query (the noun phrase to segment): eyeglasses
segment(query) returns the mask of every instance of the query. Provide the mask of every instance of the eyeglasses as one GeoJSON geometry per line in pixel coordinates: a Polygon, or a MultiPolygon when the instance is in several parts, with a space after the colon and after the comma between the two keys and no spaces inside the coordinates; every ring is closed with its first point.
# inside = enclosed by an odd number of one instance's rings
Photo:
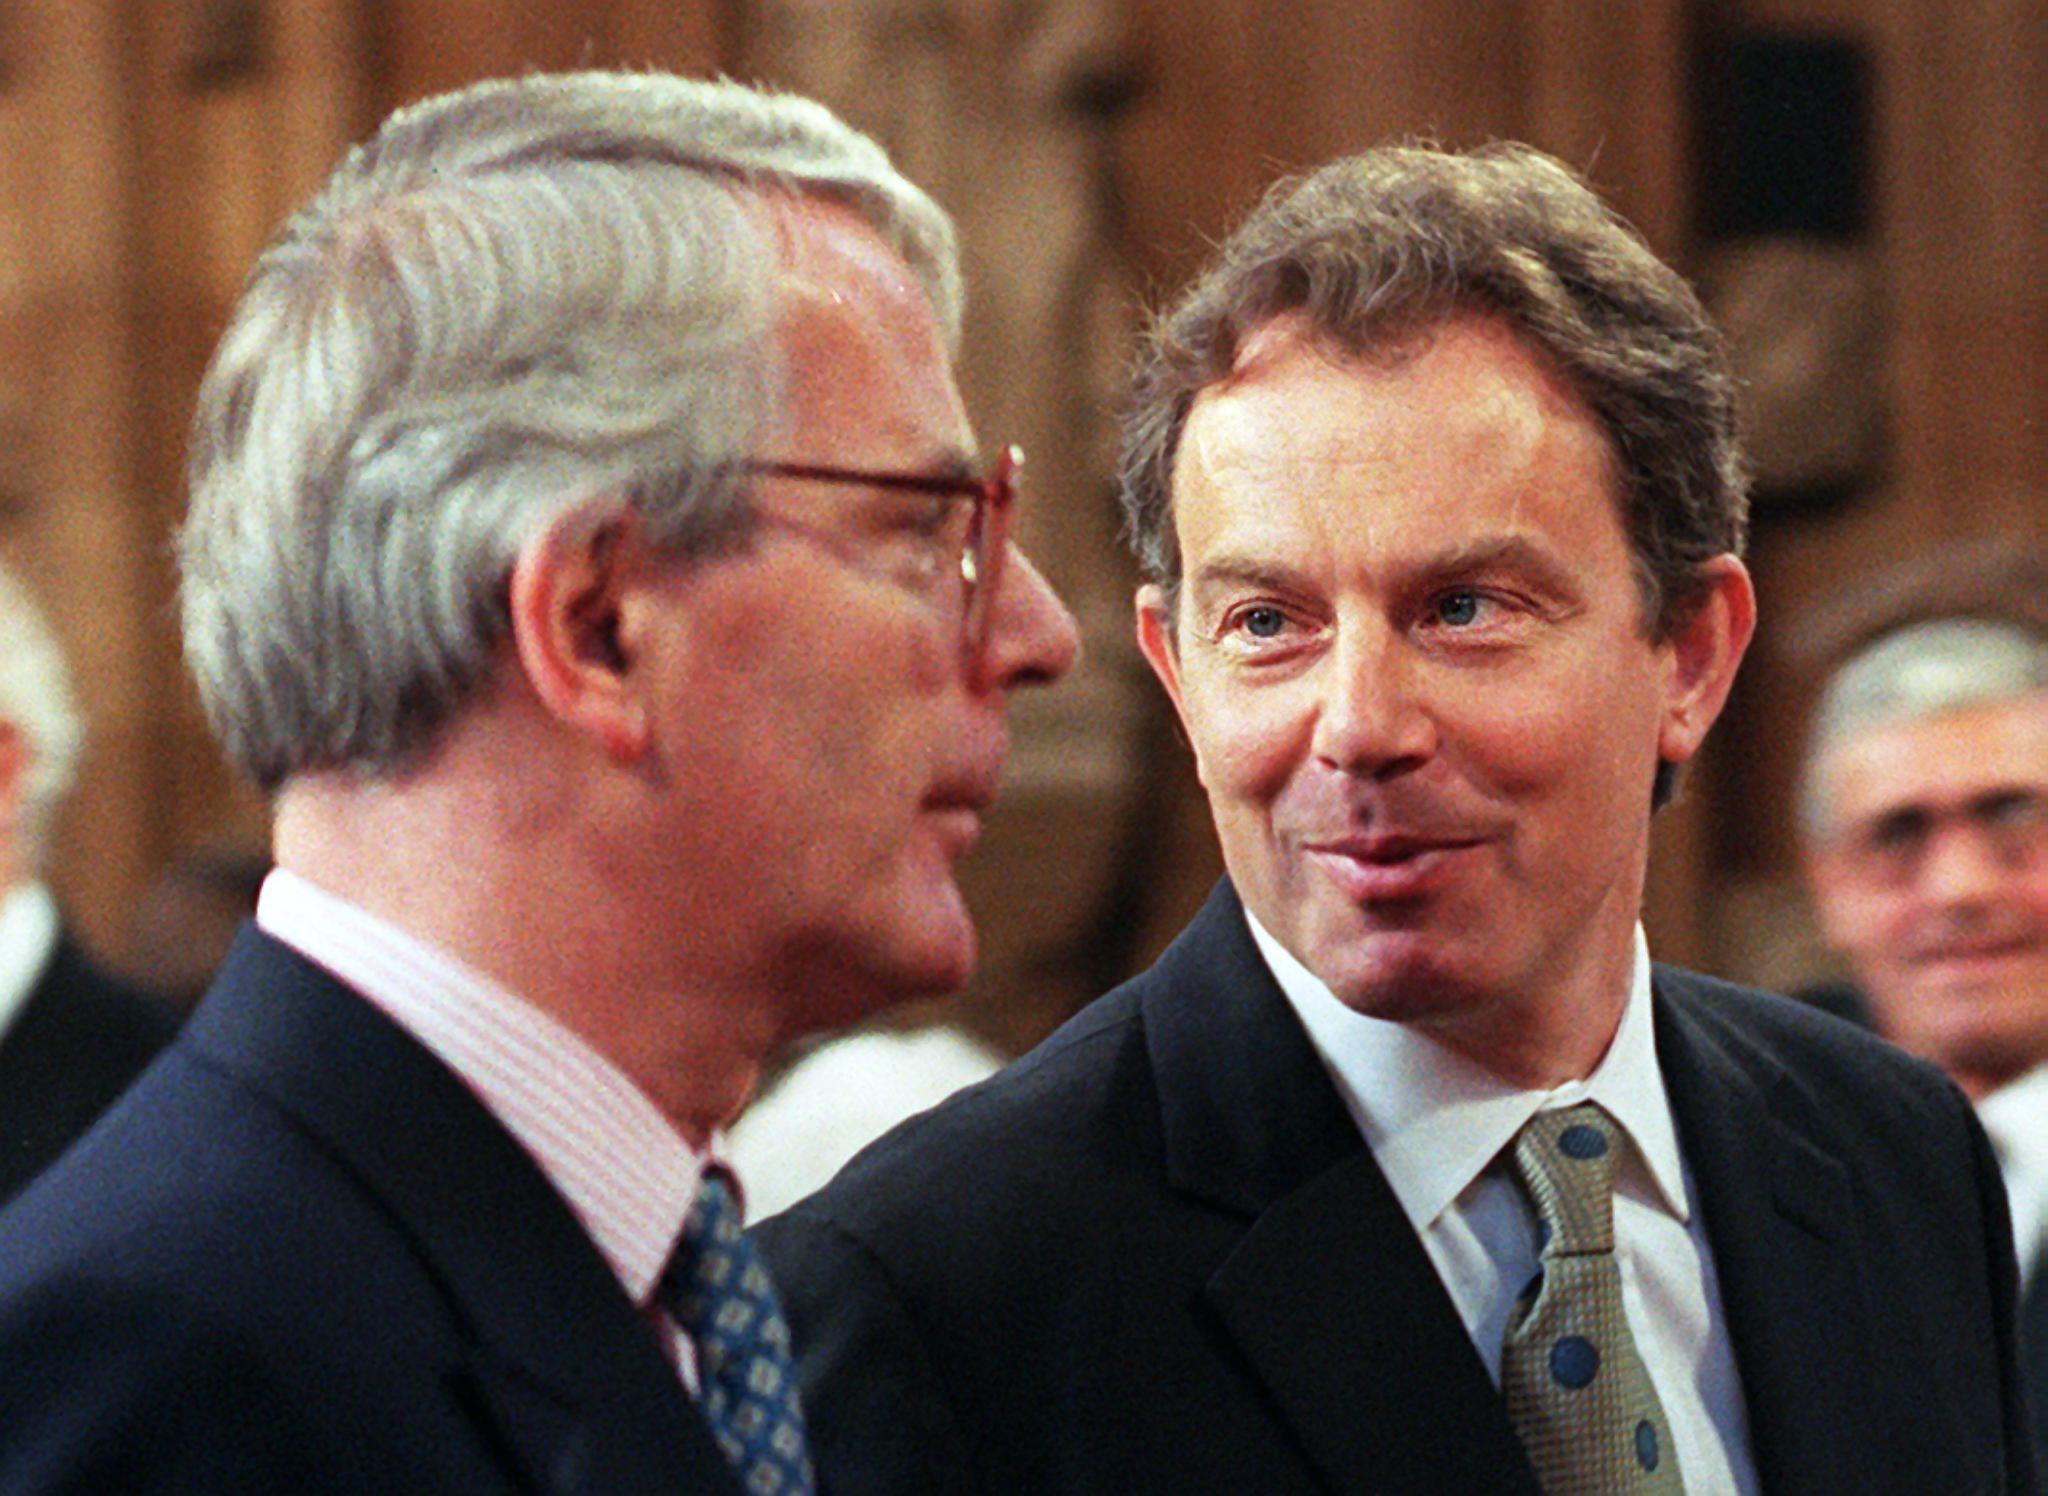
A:
{"type": "Polygon", "coordinates": [[[2048,854],[2048,793],[2025,788],[2006,788],[1979,796],[1951,809],[1923,806],[1907,806],[1888,812],[1853,830],[1843,840],[1854,874],[1873,885],[1903,887],[1915,881],[1936,838],[1953,822],[1968,831],[1996,863],[2008,869],[2027,868],[2048,854]]]}
{"type": "Polygon", "coordinates": [[[962,501],[948,506],[918,531],[937,549],[947,571],[955,568],[962,588],[963,648],[970,664],[985,659],[995,596],[1001,580],[1016,494],[1016,474],[1024,459],[1020,447],[1006,446],[987,476],[890,472],[798,463],[751,461],[742,466],[747,473],[794,480],[858,485],[962,501]]]}

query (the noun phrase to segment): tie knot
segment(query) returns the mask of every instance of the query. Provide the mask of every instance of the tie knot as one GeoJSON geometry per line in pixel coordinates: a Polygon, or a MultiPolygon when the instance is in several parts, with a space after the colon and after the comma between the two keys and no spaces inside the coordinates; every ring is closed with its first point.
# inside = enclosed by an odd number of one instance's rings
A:
{"type": "Polygon", "coordinates": [[[739,1474],[745,1490],[765,1496],[809,1496],[815,1490],[791,1353],[790,1334],[765,1266],[743,1232],[740,1209],[730,1179],[718,1170],[707,1170],[658,1293],[664,1307],[694,1343],[701,1382],[700,1408],[719,1446],[739,1474]]]}
{"type": "Polygon", "coordinates": [[[1588,1102],[1567,1109],[1539,1112],[1520,1131],[1514,1145],[1514,1167],[1545,1228],[1544,1258],[1613,1251],[1612,1198],[1618,1139],[1617,1127],[1598,1105],[1588,1102]]]}
{"type": "Polygon", "coordinates": [[[702,1176],[696,1196],[686,1217],[677,1252],[678,1260],[701,1255],[708,1250],[729,1249],[741,1238],[743,1225],[741,1210],[728,1177],[720,1169],[708,1168],[702,1176]]]}
{"type": "Polygon", "coordinates": [[[744,1235],[741,1209],[730,1180],[715,1168],[704,1173],[674,1254],[657,1292],[664,1306],[699,1345],[700,1355],[717,1356],[719,1350],[706,1347],[707,1334],[715,1308],[730,1316],[732,1301],[759,1301],[773,1294],[764,1268],[744,1235]]]}

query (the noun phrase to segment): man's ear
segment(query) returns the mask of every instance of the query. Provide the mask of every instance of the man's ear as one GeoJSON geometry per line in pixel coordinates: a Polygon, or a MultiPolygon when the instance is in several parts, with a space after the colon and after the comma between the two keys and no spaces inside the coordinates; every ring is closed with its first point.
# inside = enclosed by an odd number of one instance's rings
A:
{"type": "Polygon", "coordinates": [[[1141,652],[1173,703],[1185,734],[1193,741],[1182,688],[1174,606],[1163,587],[1146,583],[1137,590],[1135,601],[1137,641],[1141,652]]]}
{"type": "Polygon", "coordinates": [[[1659,739],[1659,755],[1666,763],[1682,764],[1695,754],[1723,708],[1755,628],[1756,606],[1753,583],[1744,564],[1730,553],[1708,561],[1701,569],[1702,592],[1692,611],[1678,623],[1663,647],[1669,651],[1669,674],[1664,718],[1659,739]]]}
{"type": "Polygon", "coordinates": [[[638,759],[648,748],[650,725],[646,705],[633,685],[633,648],[624,624],[627,591],[645,564],[647,548],[639,517],[629,510],[597,520],[586,510],[560,515],[519,549],[508,586],[511,629],[520,670],[542,707],[568,728],[588,734],[608,756],[623,763],[638,759]]]}

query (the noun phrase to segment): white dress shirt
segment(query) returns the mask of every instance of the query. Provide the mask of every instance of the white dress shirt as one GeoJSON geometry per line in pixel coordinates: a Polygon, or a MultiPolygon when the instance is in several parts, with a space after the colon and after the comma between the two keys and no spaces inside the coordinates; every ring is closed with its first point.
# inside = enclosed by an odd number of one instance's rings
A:
{"type": "Polygon", "coordinates": [[[651,1303],[654,1289],[674,1249],[710,1156],[693,1150],[648,1097],[613,1063],[562,1023],[453,956],[281,868],[269,874],[260,892],[255,919],[260,928],[324,968],[361,995],[447,1065],[525,1150],[577,1217],[631,1301],[665,1328],[667,1345],[686,1383],[696,1391],[695,1353],[688,1339],[651,1303]]]}
{"type": "Polygon", "coordinates": [[[1981,1098],[1975,1109],[1997,1155],[2008,1197],[2023,1287],[2030,1287],[2039,1260],[2048,1244],[2048,1064],[2043,1064],[1981,1098]]]}
{"type": "Polygon", "coordinates": [[[58,943],[60,923],[56,902],[47,887],[39,882],[19,885],[0,900],[0,1040],[5,1037],[50,964],[58,943]]]}
{"type": "Polygon", "coordinates": [[[1668,1419],[1688,1492],[1754,1492],[1758,1489],[1741,1388],[1704,1224],[1690,1203],[1693,1185],[1681,1154],[1655,1051],[1648,948],[1638,927],[1630,995],[1609,1051],[1589,1077],[1546,1091],[1519,1089],[1405,1025],[1367,1017],[1349,1009],[1247,913],[1255,941],[1306,1031],[1439,1274],[1489,1374],[1498,1386],[1503,1342],[1516,1295],[1534,1273],[1539,1253],[1536,1217],[1504,1151],[1536,1112],[1594,1101],[1612,1117],[1628,1140],[1617,1167],[1614,1227],[1625,1314],[1668,1419]]]}

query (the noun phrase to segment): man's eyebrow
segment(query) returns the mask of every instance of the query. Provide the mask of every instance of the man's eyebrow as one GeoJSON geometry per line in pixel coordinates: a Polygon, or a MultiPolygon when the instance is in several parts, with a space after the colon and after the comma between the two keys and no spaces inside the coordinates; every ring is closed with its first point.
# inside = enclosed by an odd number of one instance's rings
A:
{"type": "Polygon", "coordinates": [[[1199,591],[1206,588],[1226,587],[1284,591],[1299,590],[1306,584],[1305,574],[1299,569],[1269,559],[1248,555],[1226,554],[1206,560],[1188,574],[1187,583],[1190,590],[1199,591]]]}
{"type": "MultiPolygon", "coordinates": [[[[1454,579],[1494,571],[1520,572],[1545,589],[1561,592],[1576,591],[1568,567],[1551,551],[1521,534],[1506,534],[1453,544],[1400,567],[1402,575],[1429,580],[1454,579]]],[[[1232,586],[1282,590],[1297,589],[1307,584],[1303,569],[1257,555],[1227,553],[1208,559],[1188,574],[1189,587],[1232,586]]]]}
{"type": "Polygon", "coordinates": [[[1867,810],[1856,824],[1867,826],[1882,821],[1911,816],[1932,817],[1956,812],[1973,813],[2003,802],[2048,797],[2048,782],[2019,777],[1966,787],[1959,791],[1945,794],[1936,790],[1902,791],[1898,798],[1886,801],[1867,810]]]}
{"type": "Polygon", "coordinates": [[[1455,578],[1496,571],[1518,572],[1549,591],[1576,592],[1570,570],[1553,551],[1518,533],[1479,538],[1447,547],[1415,566],[1416,573],[1429,577],[1455,578]]]}

